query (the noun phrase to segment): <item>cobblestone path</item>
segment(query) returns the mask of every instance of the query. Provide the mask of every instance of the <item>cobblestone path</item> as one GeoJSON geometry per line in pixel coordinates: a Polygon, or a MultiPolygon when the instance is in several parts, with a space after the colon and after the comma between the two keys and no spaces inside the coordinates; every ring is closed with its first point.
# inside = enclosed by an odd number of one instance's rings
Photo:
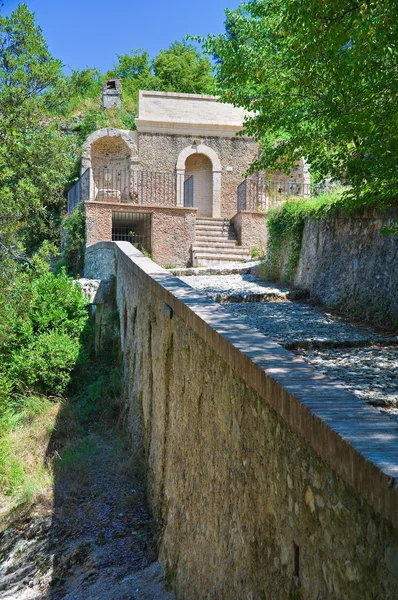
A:
{"type": "Polygon", "coordinates": [[[194,288],[203,292],[212,299],[223,304],[224,308],[264,333],[288,349],[293,351],[330,379],[343,385],[354,393],[358,398],[376,406],[378,410],[398,420],[398,337],[383,336],[368,328],[356,325],[298,299],[297,291],[260,281],[252,275],[246,274],[236,275],[184,276],[180,278],[194,288]]]}

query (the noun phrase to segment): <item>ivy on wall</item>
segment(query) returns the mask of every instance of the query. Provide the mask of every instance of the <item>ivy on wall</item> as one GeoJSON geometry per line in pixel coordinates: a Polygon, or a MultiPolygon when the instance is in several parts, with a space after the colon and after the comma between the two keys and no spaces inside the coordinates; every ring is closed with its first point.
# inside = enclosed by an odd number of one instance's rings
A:
{"type": "Polygon", "coordinates": [[[299,262],[304,228],[306,219],[320,219],[324,216],[334,214],[343,208],[343,189],[337,186],[334,191],[321,194],[315,198],[305,199],[290,199],[283,205],[270,211],[267,223],[268,231],[267,253],[259,269],[261,278],[273,281],[293,282],[299,262]]]}

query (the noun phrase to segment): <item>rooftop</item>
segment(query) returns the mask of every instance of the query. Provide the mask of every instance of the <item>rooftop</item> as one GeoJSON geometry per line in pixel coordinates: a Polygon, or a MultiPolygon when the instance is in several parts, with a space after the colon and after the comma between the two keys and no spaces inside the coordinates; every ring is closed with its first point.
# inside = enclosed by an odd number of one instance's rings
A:
{"type": "Polygon", "coordinates": [[[249,114],[245,109],[225,103],[219,102],[217,96],[150,91],[139,91],[139,115],[135,122],[138,132],[144,132],[201,135],[211,135],[231,137],[242,130],[245,116],[249,114]]]}

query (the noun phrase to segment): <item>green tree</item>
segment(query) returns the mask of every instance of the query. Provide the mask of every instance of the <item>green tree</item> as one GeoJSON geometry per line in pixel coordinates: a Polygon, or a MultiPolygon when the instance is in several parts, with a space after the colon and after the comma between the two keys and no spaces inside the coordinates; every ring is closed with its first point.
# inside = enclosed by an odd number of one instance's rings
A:
{"type": "Polygon", "coordinates": [[[397,197],[396,159],[398,150],[398,4],[393,0],[358,1],[353,0],[322,2],[318,0],[252,0],[235,11],[227,11],[226,31],[223,35],[206,37],[205,50],[215,56],[219,90],[223,100],[253,111],[246,122],[246,131],[261,143],[263,154],[257,166],[265,168],[290,168],[300,155],[304,155],[312,166],[321,175],[343,180],[353,186],[353,197],[388,203],[397,197]]]}
{"type": "Polygon", "coordinates": [[[118,60],[112,70],[106,73],[105,79],[117,77],[122,80],[122,86],[123,104],[126,108],[130,108],[134,113],[137,109],[138,93],[139,89],[154,89],[154,79],[150,64],[148,52],[139,48],[138,50],[132,50],[131,53],[116,56],[118,60]]]}
{"type": "Polygon", "coordinates": [[[162,91],[168,91],[184,93],[193,93],[204,94],[213,93],[215,88],[215,80],[212,73],[212,66],[208,58],[202,55],[193,45],[186,42],[173,42],[169,49],[160,51],[158,55],[153,59],[152,65],[155,78],[155,89],[162,91]]]}
{"type": "Polygon", "coordinates": [[[67,90],[61,70],[61,63],[50,55],[40,29],[35,24],[34,16],[23,3],[8,17],[0,16],[0,231],[0,259],[13,248],[15,253],[18,241],[24,241],[29,252],[37,247],[45,238],[58,239],[61,213],[65,205],[64,190],[75,159],[73,137],[62,132],[60,120],[55,116],[65,99],[67,90]]]}

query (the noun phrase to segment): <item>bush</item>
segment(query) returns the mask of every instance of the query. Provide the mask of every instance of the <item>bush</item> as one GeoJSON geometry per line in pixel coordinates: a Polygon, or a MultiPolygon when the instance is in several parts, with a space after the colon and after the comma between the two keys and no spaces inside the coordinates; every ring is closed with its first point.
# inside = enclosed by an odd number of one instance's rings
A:
{"type": "Polygon", "coordinates": [[[87,304],[80,287],[63,271],[57,275],[46,272],[35,277],[33,273],[24,271],[14,272],[12,280],[5,286],[3,300],[7,310],[3,320],[0,324],[0,374],[7,374],[7,381],[12,382],[13,388],[22,392],[27,390],[52,395],[64,392],[69,381],[69,377],[78,357],[80,346],[79,339],[87,321],[87,304]]]}
{"type": "Polygon", "coordinates": [[[62,258],[61,266],[65,266],[67,270],[72,276],[77,277],[83,270],[84,255],[86,239],[86,217],[84,209],[81,204],[69,215],[64,219],[63,224],[64,237],[63,241],[62,258]]]}
{"type": "Polygon", "coordinates": [[[87,302],[83,296],[81,288],[63,270],[56,276],[49,272],[34,280],[32,284],[33,297],[30,309],[30,318],[32,325],[33,333],[43,333],[51,330],[55,330],[65,333],[72,337],[79,337],[87,321],[87,302]]]}
{"type": "Polygon", "coordinates": [[[65,392],[70,380],[70,374],[79,356],[80,344],[78,338],[71,338],[68,334],[52,331],[38,336],[36,340],[29,345],[23,347],[11,357],[9,376],[17,382],[17,387],[22,391],[31,390],[53,396],[65,392]]]}

